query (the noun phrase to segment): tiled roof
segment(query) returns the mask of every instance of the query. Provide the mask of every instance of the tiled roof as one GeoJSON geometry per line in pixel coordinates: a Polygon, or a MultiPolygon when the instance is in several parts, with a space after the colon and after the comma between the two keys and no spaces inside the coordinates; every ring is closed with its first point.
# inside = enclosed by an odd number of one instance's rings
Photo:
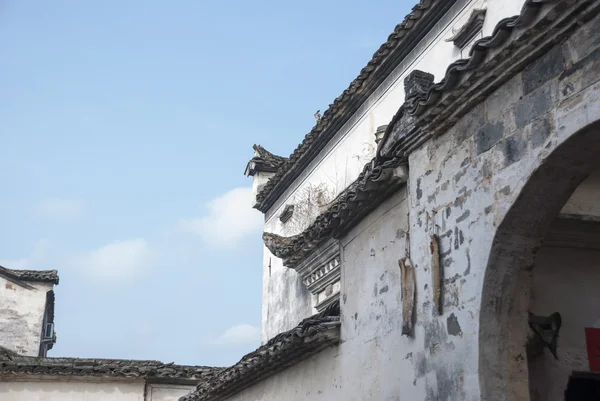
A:
{"type": "Polygon", "coordinates": [[[377,159],[382,160],[392,157],[406,159],[410,153],[430,137],[444,133],[475,106],[542,54],[567,37],[568,30],[574,29],[587,18],[591,18],[598,10],[585,8],[593,4],[593,0],[572,1],[568,0],[526,0],[519,15],[503,19],[495,27],[492,34],[475,42],[469,53],[469,58],[457,60],[448,66],[444,78],[439,82],[431,86],[429,90],[412,98],[401,106],[389,125],[377,151],[377,159]],[[407,126],[413,127],[408,131],[407,126]]]}
{"type": "Polygon", "coordinates": [[[20,356],[19,355],[19,354],[3,346],[0,346],[0,361],[8,360],[12,360],[12,358],[20,356]]]}
{"type": "Polygon", "coordinates": [[[397,25],[392,33],[346,90],[330,105],[313,129],[307,134],[303,140],[277,172],[265,185],[257,195],[255,207],[264,213],[270,208],[287,186],[291,183],[319,152],[322,148],[351,117],[392,71],[429,31],[434,24],[449,10],[456,0],[421,0],[405,18],[403,22],[397,25]]]}
{"type": "Polygon", "coordinates": [[[27,282],[45,282],[52,283],[56,285],[59,283],[59,278],[57,270],[45,270],[41,271],[33,270],[20,270],[10,269],[0,266],[0,274],[6,275],[15,279],[27,282]]]}
{"type": "Polygon", "coordinates": [[[283,370],[291,365],[300,361],[338,342],[339,338],[340,312],[338,303],[334,303],[324,311],[302,321],[298,326],[291,330],[277,335],[255,351],[246,355],[236,364],[219,372],[210,380],[201,382],[191,393],[180,398],[179,401],[223,400],[240,391],[283,370]]]}
{"type": "Polygon", "coordinates": [[[284,237],[270,233],[263,233],[263,240],[268,249],[277,257],[283,259],[283,265],[294,268],[304,257],[309,254],[328,238],[338,238],[346,232],[352,225],[374,209],[379,203],[379,198],[385,198],[397,190],[405,181],[403,176],[394,170],[399,164],[393,159],[375,167],[374,160],[365,166],[358,178],[343,192],[333,201],[326,211],[319,215],[314,222],[308,228],[298,235],[290,237],[284,237]]]}
{"type": "Polygon", "coordinates": [[[19,375],[80,376],[109,377],[168,379],[203,380],[207,380],[222,369],[212,367],[176,365],[172,363],[163,363],[158,361],[103,359],[71,358],[43,358],[23,356],[17,356],[13,353],[8,355],[0,354],[0,376],[19,375]]]}
{"type": "MultiPolygon", "coordinates": [[[[389,125],[385,135],[379,145],[376,158],[366,165],[358,179],[339,195],[330,207],[316,218],[315,222],[300,234],[290,237],[283,237],[269,233],[263,233],[264,244],[276,256],[283,259],[284,265],[292,268],[328,238],[338,238],[353,226],[398,188],[402,181],[390,181],[395,175],[390,173],[395,167],[406,164],[409,154],[437,132],[442,133],[458,120],[457,105],[474,105],[519,71],[553,45],[553,41],[543,42],[544,36],[553,37],[552,20],[558,15],[565,17],[564,12],[570,4],[574,10],[569,15],[569,22],[575,26],[578,19],[582,19],[584,7],[575,7],[570,0],[546,0],[542,3],[534,0],[526,0],[520,15],[501,20],[495,28],[491,36],[481,39],[475,43],[468,59],[456,61],[449,66],[444,79],[425,92],[409,98],[400,108],[389,125]],[[502,61],[510,62],[515,68],[495,86],[485,87],[491,82],[485,79],[486,74],[491,74],[492,78],[500,79],[493,68],[499,66],[502,61]],[[471,78],[487,90],[480,92],[479,97],[471,98],[469,89],[475,89],[475,85],[470,85],[471,78]],[[524,49],[530,58],[514,59],[519,49],[524,49]],[[532,38],[536,39],[537,49],[526,45],[532,38]],[[548,7],[545,14],[539,15],[543,6],[548,7]],[[520,31],[515,35],[511,35],[515,29],[520,31]],[[387,173],[381,178],[383,172],[387,173]]],[[[582,5],[591,4],[593,0],[578,0],[582,5]]],[[[463,107],[463,115],[469,110],[463,107]]],[[[566,28],[562,24],[557,30],[566,28]]],[[[586,15],[593,15],[589,9],[586,15]]]]}
{"type": "Polygon", "coordinates": [[[263,147],[255,144],[253,147],[255,154],[253,158],[248,162],[246,169],[246,175],[252,176],[255,172],[259,171],[272,172],[276,172],[287,160],[287,158],[275,155],[267,150],[263,147]]]}

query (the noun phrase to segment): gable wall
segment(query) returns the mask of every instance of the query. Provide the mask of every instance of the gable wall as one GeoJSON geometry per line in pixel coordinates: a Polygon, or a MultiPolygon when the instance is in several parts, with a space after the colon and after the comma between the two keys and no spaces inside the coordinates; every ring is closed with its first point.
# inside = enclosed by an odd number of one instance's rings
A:
{"type": "MultiPolygon", "coordinates": [[[[512,383],[504,380],[503,360],[479,358],[499,341],[504,349],[512,346],[506,338],[485,337],[482,333],[495,333],[500,327],[483,327],[480,319],[483,308],[493,307],[500,311],[512,302],[516,289],[508,282],[498,282],[483,299],[484,277],[501,266],[488,266],[496,231],[528,181],[558,147],[589,124],[600,120],[600,16],[580,27],[566,42],[557,45],[482,101],[445,134],[430,140],[410,155],[407,199],[392,208],[390,203],[401,198],[400,192],[384,204],[395,212],[385,213],[382,205],[361,222],[342,242],[342,343],[232,396],[232,400],[370,399],[393,400],[524,400],[506,392],[512,383]],[[397,229],[403,227],[408,212],[410,256],[416,272],[416,324],[414,338],[403,337],[399,331],[402,314],[400,306],[402,296],[396,261],[405,254],[405,244],[398,240],[397,229]],[[443,312],[437,313],[432,290],[431,234],[439,235],[441,263],[443,267],[443,312]],[[490,384],[500,391],[494,397],[484,398],[490,384]]],[[[519,262],[519,254],[508,249],[499,263],[519,262]]],[[[516,249],[531,247],[527,238],[511,238],[516,249]]],[[[527,380],[526,368],[515,359],[519,380],[527,380]]]]}
{"type": "MultiPolygon", "coordinates": [[[[434,74],[439,81],[450,63],[461,57],[461,51],[450,42],[445,41],[453,35],[452,29],[462,26],[474,8],[483,6],[484,0],[459,0],[404,61],[389,76],[301,174],[266,214],[265,231],[286,236],[297,234],[307,227],[322,209],[313,206],[308,213],[300,216],[297,212],[287,224],[282,224],[278,218],[286,204],[305,204],[307,193],[315,193],[314,188],[321,186],[328,195],[331,200],[357,178],[363,167],[375,154],[374,132],[378,126],[388,124],[404,99],[403,79],[415,68],[434,74]]],[[[265,246],[263,262],[263,284],[262,337],[263,343],[278,333],[291,329],[302,319],[314,313],[310,303],[310,294],[300,281],[296,272],[283,266],[281,260],[273,256],[265,246]]],[[[483,29],[483,35],[489,35],[500,19],[519,14],[524,0],[488,0],[486,20],[483,29]]]]}
{"type": "Polygon", "coordinates": [[[38,357],[42,331],[42,327],[46,304],[46,293],[52,290],[53,285],[48,283],[27,283],[31,288],[25,288],[0,276],[0,344],[20,354],[38,357]]]}

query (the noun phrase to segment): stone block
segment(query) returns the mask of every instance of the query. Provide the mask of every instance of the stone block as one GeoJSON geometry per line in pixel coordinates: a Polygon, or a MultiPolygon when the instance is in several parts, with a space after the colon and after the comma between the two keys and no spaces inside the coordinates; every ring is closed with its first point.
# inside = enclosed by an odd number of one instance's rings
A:
{"type": "Polygon", "coordinates": [[[485,124],[477,133],[475,138],[475,142],[476,154],[478,155],[489,150],[498,142],[503,138],[505,130],[504,125],[502,121],[497,121],[499,122],[485,124]]]}
{"type": "Polygon", "coordinates": [[[515,105],[514,112],[516,127],[518,129],[522,128],[529,124],[529,123],[545,114],[552,106],[553,98],[551,91],[553,86],[549,84],[539,88],[535,91],[522,99],[515,105]]]}
{"type": "Polygon", "coordinates": [[[573,63],[577,63],[592,52],[600,47],[600,35],[597,33],[600,32],[600,15],[594,18],[578,30],[577,34],[570,38],[565,44],[565,50],[573,63]]]}
{"type": "Polygon", "coordinates": [[[521,132],[517,132],[503,140],[499,145],[502,149],[504,155],[505,161],[505,167],[509,166],[518,161],[527,153],[527,143],[524,139],[521,132]]]}
{"type": "Polygon", "coordinates": [[[537,148],[545,144],[547,140],[550,136],[554,129],[553,124],[554,119],[552,114],[547,114],[541,118],[534,121],[530,128],[530,139],[533,149],[537,148]]]}
{"type": "Polygon", "coordinates": [[[454,139],[454,144],[457,146],[463,143],[468,138],[477,133],[486,124],[484,103],[481,103],[459,120],[451,130],[455,132],[454,139]]]}
{"type": "Polygon", "coordinates": [[[545,83],[563,72],[565,65],[565,60],[562,49],[562,46],[557,45],[525,69],[522,74],[523,95],[527,95],[537,89],[545,83]]]}
{"type": "Polygon", "coordinates": [[[560,75],[558,83],[559,100],[561,101],[567,98],[600,80],[600,49],[597,49],[589,54],[578,62],[572,65],[568,68],[560,75]]]}
{"type": "Polygon", "coordinates": [[[487,98],[485,102],[485,110],[487,121],[494,121],[500,118],[501,115],[505,113],[508,108],[519,101],[523,93],[521,74],[518,74],[500,87],[487,98]]]}

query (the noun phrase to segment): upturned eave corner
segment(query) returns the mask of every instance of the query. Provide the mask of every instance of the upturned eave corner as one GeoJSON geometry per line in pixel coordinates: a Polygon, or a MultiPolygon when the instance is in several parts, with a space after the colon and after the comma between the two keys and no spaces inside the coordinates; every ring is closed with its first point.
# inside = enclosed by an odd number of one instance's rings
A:
{"type": "Polygon", "coordinates": [[[284,165],[288,158],[276,155],[270,152],[260,145],[253,144],[254,156],[248,161],[244,173],[245,176],[254,176],[257,172],[276,173],[282,165],[284,165]]]}

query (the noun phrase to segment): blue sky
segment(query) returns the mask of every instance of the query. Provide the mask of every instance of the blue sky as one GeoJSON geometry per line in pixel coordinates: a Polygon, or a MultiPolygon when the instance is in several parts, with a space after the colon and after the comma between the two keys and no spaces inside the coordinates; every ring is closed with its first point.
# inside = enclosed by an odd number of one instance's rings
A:
{"type": "Polygon", "coordinates": [[[229,365],[259,345],[261,296],[262,214],[250,208],[250,179],[243,176],[244,165],[251,156],[253,142],[287,157],[314,124],[313,112],[323,110],[346,88],[413,5],[413,1],[383,0],[370,4],[360,1],[196,1],[10,1],[0,2],[0,125],[2,142],[0,162],[1,206],[0,261],[8,268],[59,269],[61,283],[56,289],[56,328],[59,340],[49,355],[149,359],[186,364],[229,365]]]}

